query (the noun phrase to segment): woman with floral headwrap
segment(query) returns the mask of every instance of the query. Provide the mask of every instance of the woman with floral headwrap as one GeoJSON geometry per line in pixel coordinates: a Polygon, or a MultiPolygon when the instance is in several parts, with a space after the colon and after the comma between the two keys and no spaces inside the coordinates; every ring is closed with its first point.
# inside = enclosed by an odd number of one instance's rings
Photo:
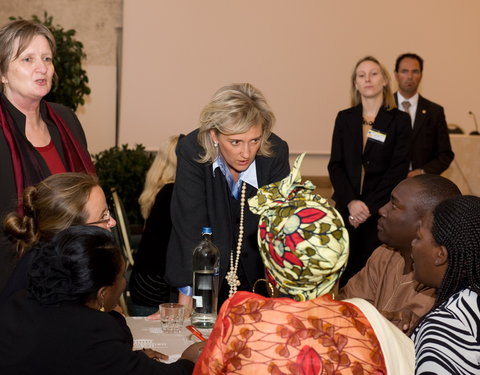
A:
{"type": "Polygon", "coordinates": [[[225,302],[220,312],[215,326],[195,367],[194,374],[363,374],[412,374],[414,366],[414,352],[412,342],[399,330],[380,315],[372,305],[361,299],[335,301],[329,293],[341,274],[348,258],[348,235],[341,217],[324,199],[313,193],[314,187],[308,180],[303,186],[300,182],[299,168],[303,155],[297,161],[291,174],[282,181],[262,187],[256,196],[249,200],[250,209],[260,215],[258,241],[269,284],[286,298],[267,298],[248,292],[239,292],[225,302]]]}

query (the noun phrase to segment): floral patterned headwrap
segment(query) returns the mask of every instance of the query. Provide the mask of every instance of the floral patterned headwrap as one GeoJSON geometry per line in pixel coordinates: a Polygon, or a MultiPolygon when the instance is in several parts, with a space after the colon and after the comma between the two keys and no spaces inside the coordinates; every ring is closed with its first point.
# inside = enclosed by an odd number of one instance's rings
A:
{"type": "Polygon", "coordinates": [[[309,180],[302,184],[299,169],[305,153],[298,157],[290,174],[284,179],[278,182],[267,185],[259,189],[256,196],[249,199],[250,210],[254,213],[260,215],[258,241],[261,255],[269,280],[275,284],[281,292],[290,295],[299,301],[313,299],[329,292],[341,274],[348,259],[349,239],[348,234],[341,216],[325,199],[318,195],[313,193],[315,187],[309,180]]]}

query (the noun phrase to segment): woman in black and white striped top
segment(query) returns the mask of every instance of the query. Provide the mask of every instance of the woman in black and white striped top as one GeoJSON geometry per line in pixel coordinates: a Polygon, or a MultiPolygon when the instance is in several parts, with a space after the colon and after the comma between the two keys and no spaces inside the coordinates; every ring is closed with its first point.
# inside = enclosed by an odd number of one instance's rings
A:
{"type": "Polygon", "coordinates": [[[427,214],[422,223],[412,244],[412,257],[414,261],[414,273],[416,280],[428,286],[438,288],[436,303],[432,309],[418,324],[412,335],[416,350],[416,374],[449,374],[480,374],[480,201],[480,197],[468,196],[461,196],[446,200],[438,205],[432,213],[427,214]]]}

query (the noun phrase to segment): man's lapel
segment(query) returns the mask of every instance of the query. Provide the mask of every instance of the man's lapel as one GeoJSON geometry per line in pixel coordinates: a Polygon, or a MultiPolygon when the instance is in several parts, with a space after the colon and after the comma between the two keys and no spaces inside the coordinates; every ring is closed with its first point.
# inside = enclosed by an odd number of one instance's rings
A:
{"type": "Polygon", "coordinates": [[[412,135],[412,139],[416,137],[423,125],[427,116],[428,112],[428,106],[426,101],[420,94],[419,97],[417,107],[412,135]]]}

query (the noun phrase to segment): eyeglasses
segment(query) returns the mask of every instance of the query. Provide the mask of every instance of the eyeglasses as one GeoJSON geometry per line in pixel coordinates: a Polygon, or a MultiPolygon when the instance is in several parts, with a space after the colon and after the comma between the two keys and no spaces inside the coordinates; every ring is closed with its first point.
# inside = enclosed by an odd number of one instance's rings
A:
{"type": "Polygon", "coordinates": [[[112,218],[109,209],[107,209],[103,215],[101,220],[96,221],[92,222],[86,223],[86,225],[93,225],[104,224],[108,224],[112,218]]]}

